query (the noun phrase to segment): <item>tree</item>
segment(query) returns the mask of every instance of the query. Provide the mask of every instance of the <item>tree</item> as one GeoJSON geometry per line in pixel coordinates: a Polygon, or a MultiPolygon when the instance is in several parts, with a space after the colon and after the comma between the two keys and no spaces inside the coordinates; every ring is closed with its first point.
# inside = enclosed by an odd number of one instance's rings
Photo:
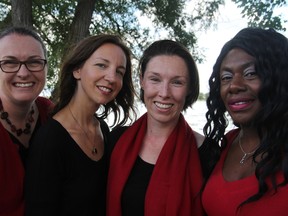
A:
{"type": "Polygon", "coordinates": [[[235,0],[231,0],[236,3],[239,8],[242,8],[242,12],[243,17],[247,17],[249,21],[248,22],[248,26],[252,26],[257,27],[255,26],[266,28],[266,27],[270,27],[274,28],[278,30],[286,31],[286,28],[282,26],[284,22],[287,22],[287,20],[283,20],[280,15],[274,15],[274,12],[276,8],[287,6],[287,0],[235,0]]]}
{"type": "MultiPolygon", "coordinates": [[[[197,41],[192,26],[203,20],[207,20],[206,26],[209,26],[216,13],[206,10],[202,10],[201,14],[194,11],[195,16],[191,16],[185,9],[185,0],[97,0],[31,0],[27,1],[17,0],[1,0],[0,19],[0,28],[11,24],[16,25],[21,24],[31,26],[32,22],[34,28],[38,30],[48,46],[50,69],[48,75],[48,84],[52,89],[58,77],[54,75],[58,72],[55,68],[59,68],[59,63],[71,45],[90,34],[109,33],[116,33],[122,36],[133,49],[134,57],[137,59],[141,50],[149,43],[154,40],[153,36],[165,32],[168,37],[179,41],[191,49],[195,54],[198,61],[201,61],[201,55],[196,55],[196,51],[195,46],[197,41]],[[149,27],[141,27],[138,20],[144,17],[154,26],[154,31],[149,27]],[[153,35],[148,32],[155,31],[153,35]]],[[[220,6],[221,1],[210,1],[215,3],[220,6]]]]}
{"type": "Polygon", "coordinates": [[[11,1],[12,15],[12,21],[13,25],[18,26],[22,25],[23,26],[33,27],[32,18],[32,4],[31,0],[21,1],[23,0],[13,0],[15,1],[11,1]]]}
{"type": "MultiPolygon", "coordinates": [[[[224,4],[225,0],[210,0],[208,1],[200,0],[115,0],[19,0],[0,0],[0,28],[9,25],[23,25],[32,26],[40,33],[48,48],[49,56],[48,88],[53,89],[58,79],[57,75],[60,62],[72,45],[81,39],[91,34],[110,33],[120,34],[132,49],[136,61],[144,48],[157,38],[162,37],[173,39],[178,41],[188,47],[195,58],[200,63],[203,59],[203,55],[197,48],[197,39],[194,32],[206,29],[217,22],[217,16],[220,6],[224,4]],[[144,25],[147,23],[151,25],[144,25]]],[[[281,30],[281,23],[276,22],[276,17],[274,22],[266,22],[272,17],[271,13],[276,5],[283,6],[285,0],[278,0],[272,3],[273,7],[262,7],[258,9],[261,13],[258,20],[254,19],[254,12],[251,8],[255,7],[254,2],[262,2],[264,1],[244,0],[233,0],[236,4],[244,10],[241,12],[251,20],[251,24],[260,22],[259,20],[264,20],[262,25],[272,25],[281,30]]]]}

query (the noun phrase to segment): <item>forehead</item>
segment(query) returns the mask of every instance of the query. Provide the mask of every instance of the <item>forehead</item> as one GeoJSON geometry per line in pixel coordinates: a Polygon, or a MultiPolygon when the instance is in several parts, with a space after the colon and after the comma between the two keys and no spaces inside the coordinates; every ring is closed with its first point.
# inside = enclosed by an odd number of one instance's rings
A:
{"type": "Polygon", "coordinates": [[[96,49],[94,53],[98,53],[107,54],[111,55],[111,52],[116,55],[124,55],[125,57],[125,54],[121,47],[115,44],[111,43],[105,43],[103,44],[96,49]]]}
{"type": "Polygon", "coordinates": [[[100,58],[100,59],[112,61],[116,61],[120,63],[119,61],[121,61],[122,64],[126,64],[126,60],[127,61],[125,53],[121,47],[115,44],[111,43],[105,43],[96,49],[90,57],[90,59],[96,59],[100,58]]]}
{"type": "Polygon", "coordinates": [[[151,72],[158,73],[164,75],[164,74],[168,74],[176,76],[188,76],[188,68],[185,61],[180,57],[176,55],[159,55],[149,59],[151,60],[147,63],[146,72],[151,72]]]}
{"type": "Polygon", "coordinates": [[[244,65],[248,63],[252,64],[251,63],[255,62],[255,58],[242,49],[238,48],[233,48],[235,49],[230,50],[224,58],[221,64],[221,68],[225,67],[232,68],[240,65],[244,65]]]}
{"type": "Polygon", "coordinates": [[[33,56],[37,56],[45,58],[44,57],[44,51],[42,47],[41,43],[31,36],[14,34],[9,34],[11,35],[7,35],[0,39],[0,58],[3,58],[4,56],[11,57],[15,57],[20,59],[33,56]]]}

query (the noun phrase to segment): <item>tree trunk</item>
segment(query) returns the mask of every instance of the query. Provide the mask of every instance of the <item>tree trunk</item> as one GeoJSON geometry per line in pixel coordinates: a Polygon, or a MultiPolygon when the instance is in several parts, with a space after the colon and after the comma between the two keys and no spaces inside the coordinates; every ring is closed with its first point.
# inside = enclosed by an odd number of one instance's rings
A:
{"type": "Polygon", "coordinates": [[[22,26],[31,27],[33,26],[32,19],[32,0],[11,0],[12,14],[12,25],[15,26],[22,26]]]}
{"type": "Polygon", "coordinates": [[[72,44],[77,42],[85,37],[89,35],[89,27],[91,23],[92,17],[93,12],[95,9],[96,0],[78,0],[78,2],[77,6],[75,10],[75,15],[71,25],[71,29],[69,35],[69,44],[72,44]]]}

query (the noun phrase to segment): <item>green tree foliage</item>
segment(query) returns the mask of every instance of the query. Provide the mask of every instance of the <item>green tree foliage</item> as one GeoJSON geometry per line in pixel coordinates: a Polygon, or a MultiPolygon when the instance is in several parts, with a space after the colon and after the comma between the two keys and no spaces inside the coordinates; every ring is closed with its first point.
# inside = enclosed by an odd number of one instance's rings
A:
{"type": "Polygon", "coordinates": [[[201,53],[197,52],[195,47],[197,43],[193,26],[205,20],[205,27],[209,26],[215,18],[217,10],[213,11],[205,9],[212,5],[219,5],[224,3],[221,1],[210,1],[200,10],[191,9],[190,11],[186,9],[187,1],[181,0],[24,0],[0,0],[0,27],[4,27],[8,25],[19,25],[18,21],[25,20],[25,25],[29,25],[31,21],[30,17],[32,12],[32,26],[39,31],[46,43],[49,51],[49,61],[50,67],[48,75],[48,84],[52,89],[57,79],[57,74],[60,62],[63,57],[68,52],[70,45],[91,34],[108,33],[115,33],[121,35],[127,42],[133,51],[136,60],[145,46],[155,39],[155,35],[163,34],[168,38],[174,39],[189,47],[197,60],[202,61],[201,53]],[[153,26],[143,26],[140,22],[141,19],[153,26]],[[29,2],[32,8],[28,11],[29,2]],[[21,20],[16,18],[21,16],[21,20]],[[21,11],[21,8],[26,9],[21,11]]]}
{"type": "Polygon", "coordinates": [[[234,2],[238,5],[239,8],[242,8],[242,12],[243,17],[247,17],[249,21],[248,20],[248,25],[256,27],[256,26],[266,28],[272,27],[278,30],[286,31],[286,30],[285,26],[284,28],[282,24],[287,22],[287,20],[283,20],[281,16],[274,13],[277,8],[288,6],[287,0],[231,0],[234,2]]]}
{"type": "Polygon", "coordinates": [[[198,98],[198,100],[202,101],[207,99],[208,97],[208,93],[201,93],[200,91],[198,98]]]}
{"type": "MultiPolygon", "coordinates": [[[[195,58],[199,62],[203,61],[203,56],[197,46],[197,39],[195,35],[195,31],[205,30],[217,22],[217,16],[219,11],[219,7],[225,3],[225,0],[210,0],[206,1],[202,0],[0,0],[0,28],[10,25],[28,25],[32,26],[40,33],[48,48],[49,56],[48,88],[53,89],[58,79],[58,73],[61,60],[69,50],[70,46],[85,37],[92,34],[109,33],[119,34],[127,43],[132,50],[134,55],[134,59],[138,59],[143,49],[153,41],[159,38],[168,38],[176,40],[188,47],[195,58]]],[[[256,25],[271,26],[281,30],[283,29],[280,21],[277,17],[272,16],[273,9],[277,6],[283,6],[285,0],[268,1],[263,5],[259,4],[265,1],[243,0],[234,0],[239,7],[243,8],[242,13],[250,19],[250,25],[256,25]],[[256,20],[255,9],[259,15],[256,20]]],[[[135,84],[138,77],[135,74],[135,84]]]]}

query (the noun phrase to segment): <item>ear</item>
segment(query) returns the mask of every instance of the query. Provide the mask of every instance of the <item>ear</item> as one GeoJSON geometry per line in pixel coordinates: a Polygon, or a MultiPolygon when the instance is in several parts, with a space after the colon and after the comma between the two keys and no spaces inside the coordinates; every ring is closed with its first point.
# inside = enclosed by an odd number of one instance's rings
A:
{"type": "Polygon", "coordinates": [[[73,75],[76,80],[80,80],[81,78],[81,73],[80,69],[75,70],[73,71],[73,75]]]}

